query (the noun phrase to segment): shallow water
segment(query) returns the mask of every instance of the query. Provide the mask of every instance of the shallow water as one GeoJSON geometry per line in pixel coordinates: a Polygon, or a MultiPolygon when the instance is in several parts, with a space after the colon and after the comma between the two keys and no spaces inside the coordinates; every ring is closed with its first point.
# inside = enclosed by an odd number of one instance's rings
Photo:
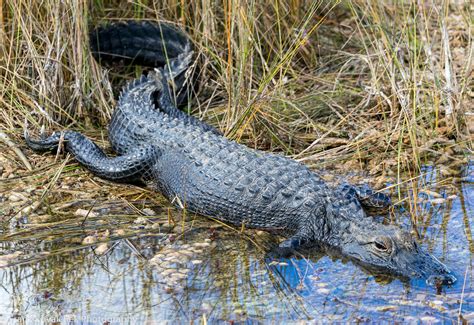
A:
{"type": "MultiPolygon", "coordinates": [[[[171,236],[166,230],[154,231],[145,229],[131,236],[107,236],[108,246],[99,249],[93,243],[82,249],[75,249],[71,235],[53,234],[41,237],[41,231],[23,241],[19,235],[6,240],[7,233],[2,233],[1,254],[13,254],[6,267],[0,269],[0,322],[26,321],[30,323],[74,320],[78,323],[134,323],[168,321],[269,321],[297,320],[354,321],[388,321],[457,322],[460,314],[468,322],[474,322],[473,258],[474,248],[471,229],[474,225],[474,164],[469,164],[454,178],[446,176],[449,172],[425,166],[421,174],[401,197],[414,198],[411,189],[416,188],[418,227],[421,244],[446,264],[455,274],[458,280],[453,286],[438,290],[425,284],[423,280],[403,281],[397,278],[378,277],[366,272],[351,262],[316,251],[305,252],[304,258],[274,260],[266,258],[262,248],[276,242],[269,234],[249,230],[243,235],[200,217],[188,216],[184,234],[179,224],[171,236]]],[[[402,213],[413,205],[413,198],[397,205],[391,217],[408,230],[410,223],[408,214],[402,213]]],[[[90,224],[103,230],[104,225],[94,219],[90,224]]]]}

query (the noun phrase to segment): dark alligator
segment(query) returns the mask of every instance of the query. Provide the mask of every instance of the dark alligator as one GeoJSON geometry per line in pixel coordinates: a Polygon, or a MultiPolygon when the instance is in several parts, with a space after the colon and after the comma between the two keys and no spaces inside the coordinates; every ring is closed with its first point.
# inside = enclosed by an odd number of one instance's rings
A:
{"type": "Polygon", "coordinates": [[[346,185],[339,188],[331,188],[315,173],[301,163],[279,155],[251,149],[227,139],[211,126],[177,109],[169,85],[173,84],[178,89],[182,88],[192,55],[192,45],[184,34],[168,24],[155,24],[147,22],[128,22],[99,28],[91,34],[91,48],[98,61],[121,61],[159,67],[127,85],[121,94],[109,126],[109,140],[117,156],[109,157],[93,142],[78,132],[64,131],[34,141],[25,130],[26,143],[34,150],[55,150],[63,138],[66,151],[72,153],[77,161],[97,176],[111,180],[125,182],[144,181],[162,193],[172,202],[190,211],[222,220],[232,224],[278,232],[288,238],[278,246],[281,250],[294,249],[315,243],[337,248],[341,253],[369,266],[375,266],[406,277],[424,277],[431,284],[452,284],[456,279],[442,263],[421,248],[408,233],[394,226],[381,224],[368,217],[362,207],[387,203],[386,197],[369,190],[346,185]]]}

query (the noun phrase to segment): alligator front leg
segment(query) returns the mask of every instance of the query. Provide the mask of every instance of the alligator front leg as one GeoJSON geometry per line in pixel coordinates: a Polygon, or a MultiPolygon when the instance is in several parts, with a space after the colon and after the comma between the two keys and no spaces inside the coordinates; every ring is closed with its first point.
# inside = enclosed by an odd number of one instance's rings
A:
{"type": "Polygon", "coordinates": [[[62,136],[65,144],[65,150],[73,154],[76,160],[94,174],[105,179],[122,182],[131,182],[140,181],[150,173],[151,166],[160,153],[159,149],[153,146],[138,148],[132,152],[122,156],[112,157],[108,157],[98,145],[80,133],[72,131],[57,132],[48,137],[43,137],[38,140],[30,138],[26,129],[24,136],[27,144],[30,148],[36,151],[46,151],[53,150],[58,147],[62,136]]]}

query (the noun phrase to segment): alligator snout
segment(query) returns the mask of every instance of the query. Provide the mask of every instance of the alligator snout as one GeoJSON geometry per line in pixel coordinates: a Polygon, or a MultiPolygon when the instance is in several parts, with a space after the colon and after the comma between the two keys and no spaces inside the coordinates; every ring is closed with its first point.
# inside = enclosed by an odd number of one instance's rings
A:
{"type": "Polygon", "coordinates": [[[425,278],[428,285],[437,287],[444,285],[451,285],[455,283],[457,279],[447,267],[434,256],[424,251],[418,247],[414,253],[406,252],[411,255],[411,258],[406,258],[405,263],[401,263],[401,266],[406,265],[406,269],[410,272],[417,277],[425,278]]]}
{"type": "Polygon", "coordinates": [[[434,256],[429,253],[419,246],[418,245],[409,247],[399,247],[391,262],[389,262],[390,268],[397,273],[413,278],[421,278],[425,279],[428,285],[438,287],[444,285],[451,285],[455,283],[456,278],[447,267],[434,256]]]}

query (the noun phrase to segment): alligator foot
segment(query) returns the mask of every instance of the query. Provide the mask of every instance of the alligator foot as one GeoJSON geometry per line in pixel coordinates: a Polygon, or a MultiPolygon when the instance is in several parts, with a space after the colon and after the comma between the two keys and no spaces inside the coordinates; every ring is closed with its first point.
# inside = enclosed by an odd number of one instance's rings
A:
{"type": "Polygon", "coordinates": [[[139,181],[144,178],[150,173],[151,165],[156,161],[156,157],[162,153],[155,146],[140,147],[124,156],[108,157],[101,148],[92,141],[80,133],[72,131],[56,132],[49,137],[43,136],[38,140],[30,138],[26,128],[24,134],[27,145],[32,149],[36,151],[47,151],[56,149],[63,139],[66,151],[73,154],[78,162],[83,165],[94,174],[109,180],[124,182],[134,182],[139,181]]]}
{"type": "Polygon", "coordinates": [[[351,200],[355,200],[361,204],[364,208],[379,209],[385,209],[391,206],[391,201],[390,197],[383,193],[377,192],[375,191],[366,184],[360,185],[354,185],[345,183],[340,186],[341,191],[345,197],[351,200]]]}
{"type": "Polygon", "coordinates": [[[284,258],[289,258],[296,254],[296,250],[291,248],[277,246],[273,248],[273,249],[266,253],[266,258],[270,259],[271,260],[276,260],[284,258]]]}
{"type": "Polygon", "coordinates": [[[268,254],[269,257],[277,259],[280,258],[287,258],[295,254],[299,248],[305,247],[308,243],[308,241],[304,239],[305,237],[299,235],[295,235],[287,239],[271,250],[268,254]]]}

